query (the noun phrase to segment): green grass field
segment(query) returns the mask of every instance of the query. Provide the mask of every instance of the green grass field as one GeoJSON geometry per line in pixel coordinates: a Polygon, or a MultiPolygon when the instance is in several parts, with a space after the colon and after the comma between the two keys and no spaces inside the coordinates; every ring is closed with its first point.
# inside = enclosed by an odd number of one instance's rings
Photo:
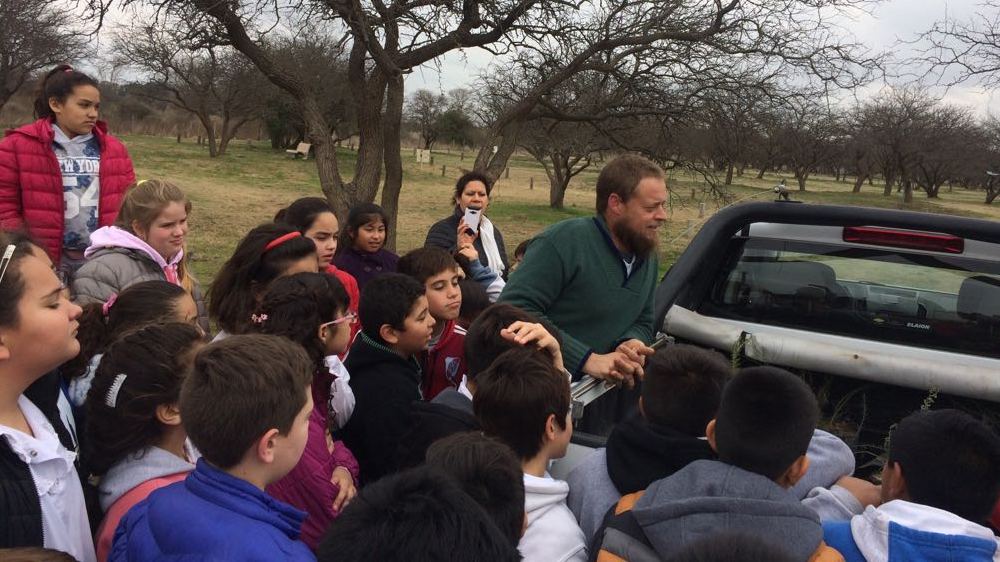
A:
{"type": "MultiPolygon", "coordinates": [[[[138,179],[161,178],[175,182],[183,188],[193,201],[189,247],[194,270],[206,286],[232,251],[240,237],[257,224],[270,220],[277,210],[300,196],[321,196],[315,162],[290,159],[281,151],[274,151],[264,142],[234,141],[225,157],[213,159],[189,138],[178,144],[174,138],[130,136],[124,138],[134,161],[138,179]]],[[[565,210],[548,208],[548,182],[542,167],[527,155],[517,155],[511,160],[509,178],[500,178],[493,192],[489,213],[506,238],[508,251],[554,222],[573,217],[591,215],[594,207],[594,185],[599,168],[595,166],[576,177],[565,197],[565,210]]],[[[451,212],[451,192],[456,178],[473,163],[474,153],[435,151],[433,165],[417,164],[410,150],[404,150],[404,187],[401,195],[397,250],[402,253],[422,244],[429,226],[451,212]]],[[[865,186],[861,194],[851,194],[852,184],[818,176],[809,181],[806,192],[796,192],[793,179],[787,177],[793,199],[822,204],[843,204],[906,209],[1000,219],[1000,208],[983,205],[983,193],[943,189],[939,200],[928,200],[920,193],[915,193],[915,203],[903,206],[901,194],[883,198],[881,185],[865,186]]],[[[664,270],[681,253],[702,222],[723,205],[707,195],[703,179],[684,173],[670,172],[668,182],[671,189],[670,220],[662,232],[661,265],[664,270]],[[704,217],[700,217],[699,203],[705,203],[704,217]]],[[[759,180],[748,170],[745,176],[735,178],[731,191],[737,200],[770,200],[779,177],[771,173],[759,180]]],[[[355,154],[345,149],[340,152],[340,168],[348,179],[353,172],[355,154]]]]}

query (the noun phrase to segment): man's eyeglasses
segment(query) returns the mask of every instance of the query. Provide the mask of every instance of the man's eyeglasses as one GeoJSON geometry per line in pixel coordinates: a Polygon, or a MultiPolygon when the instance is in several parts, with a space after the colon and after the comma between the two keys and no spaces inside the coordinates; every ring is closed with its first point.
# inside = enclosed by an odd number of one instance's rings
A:
{"type": "Polygon", "coordinates": [[[357,318],[357,314],[352,312],[346,314],[340,318],[320,325],[320,329],[321,329],[327,326],[333,326],[338,325],[342,323],[348,322],[353,322],[357,318]]]}
{"type": "Polygon", "coordinates": [[[9,244],[4,251],[3,255],[0,258],[0,283],[1,285],[7,269],[12,259],[16,246],[15,244],[9,244]]]}

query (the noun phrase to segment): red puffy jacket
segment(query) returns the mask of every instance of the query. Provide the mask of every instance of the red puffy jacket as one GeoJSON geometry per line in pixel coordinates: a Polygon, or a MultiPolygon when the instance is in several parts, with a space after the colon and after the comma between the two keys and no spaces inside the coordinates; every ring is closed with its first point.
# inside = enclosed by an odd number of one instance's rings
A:
{"type": "MultiPolygon", "coordinates": [[[[0,145],[0,229],[9,230],[27,227],[28,233],[42,244],[54,262],[58,264],[62,250],[65,220],[62,175],[53,149],[54,135],[49,118],[44,118],[16,129],[8,130],[0,145]]],[[[107,133],[107,124],[99,120],[93,131],[101,146],[101,159],[99,176],[100,188],[98,219],[100,227],[112,225],[117,215],[121,201],[129,185],[135,182],[135,174],[127,150],[119,140],[107,133]]]]}

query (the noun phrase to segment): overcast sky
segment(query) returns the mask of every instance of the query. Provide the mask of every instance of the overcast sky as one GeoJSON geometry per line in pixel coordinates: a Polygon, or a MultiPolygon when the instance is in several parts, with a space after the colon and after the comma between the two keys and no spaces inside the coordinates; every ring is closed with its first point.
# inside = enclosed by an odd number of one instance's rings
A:
{"type": "MultiPolygon", "coordinates": [[[[947,15],[957,20],[969,20],[980,10],[980,0],[885,0],[869,9],[869,13],[855,12],[836,20],[859,40],[874,50],[891,51],[896,59],[906,59],[908,47],[898,44],[900,40],[911,40],[947,15]]],[[[475,49],[464,51],[453,51],[435,62],[416,69],[406,79],[406,91],[411,92],[423,88],[444,92],[453,88],[470,86],[478,73],[490,63],[492,56],[484,51],[475,49]]],[[[1000,92],[990,92],[974,84],[965,84],[945,92],[942,88],[931,92],[948,102],[968,106],[981,116],[990,113],[1000,114],[1000,92]]],[[[887,85],[881,82],[870,85],[857,94],[861,100],[877,93],[887,85]]],[[[115,23],[134,19],[136,14],[112,13],[110,20],[115,23]]],[[[101,52],[110,47],[110,33],[101,33],[101,52]]]]}
{"type": "MultiPolygon", "coordinates": [[[[906,47],[898,45],[898,40],[910,40],[946,15],[961,20],[972,18],[979,9],[979,2],[971,0],[887,0],[872,8],[869,13],[855,12],[840,20],[858,40],[877,50],[891,50],[896,58],[906,58],[906,47]]],[[[407,79],[406,88],[409,93],[421,87],[443,92],[456,87],[469,86],[477,73],[489,63],[491,56],[480,50],[471,50],[460,53],[451,53],[436,65],[426,65],[416,70],[407,79]]],[[[1000,92],[990,92],[970,84],[952,88],[949,92],[938,90],[934,93],[950,103],[961,104],[971,108],[978,114],[984,115],[990,112],[1000,114],[1000,92]]],[[[858,94],[862,99],[876,93],[887,85],[879,81],[858,94]]]]}

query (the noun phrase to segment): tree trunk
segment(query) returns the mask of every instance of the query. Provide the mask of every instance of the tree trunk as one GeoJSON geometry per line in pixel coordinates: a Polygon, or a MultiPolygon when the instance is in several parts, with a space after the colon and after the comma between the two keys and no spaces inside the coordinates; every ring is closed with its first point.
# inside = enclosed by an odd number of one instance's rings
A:
{"type": "Polygon", "coordinates": [[[726,175],[724,185],[728,186],[732,184],[734,169],[734,165],[730,162],[726,167],[726,175]]]}
{"type": "Polygon", "coordinates": [[[300,100],[304,123],[306,129],[305,133],[310,142],[315,159],[320,182],[321,189],[341,223],[346,224],[347,215],[350,207],[349,198],[339,172],[335,149],[329,138],[327,123],[318,103],[313,97],[300,100]]]}
{"type": "Polygon", "coordinates": [[[904,194],[904,203],[909,204],[913,202],[913,193],[912,182],[908,179],[901,183],[904,194]]]}
{"type": "Polygon", "coordinates": [[[497,179],[506,167],[517,146],[517,139],[523,123],[518,121],[509,125],[500,131],[494,131],[487,139],[483,146],[478,151],[473,169],[487,174],[497,179]],[[493,145],[498,147],[497,153],[493,154],[493,145]]]}
{"type": "Polygon", "coordinates": [[[852,193],[860,193],[863,185],[868,176],[864,175],[858,175],[853,186],[852,193]]]}
{"type": "Polygon", "coordinates": [[[556,209],[563,209],[565,193],[571,178],[569,169],[568,158],[555,153],[550,155],[550,159],[552,163],[551,173],[546,166],[546,170],[550,183],[550,207],[556,209]]]}
{"type": "Polygon", "coordinates": [[[763,165],[756,176],[757,179],[763,179],[764,176],[769,166],[768,164],[763,165]]]}
{"type": "Polygon", "coordinates": [[[550,179],[550,207],[554,209],[564,209],[564,198],[569,182],[568,178],[561,181],[561,182],[555,179],[550,179]]]}
{"type": "Polygon", "coordinates": [[[250,119],[246,117],[238,117],[234,124],[232,119],[228,114],[224,114],[224,117],[222,127],[222,134],[219,145],[219,154],[222,155],[225,153],[230,141],[234,139],[238,132],[250,119]]]}
{"type": "Polygon", "coordinates": [[[209,156],[212,158],[218,156],[216,141],[215,130],[209,114],[205,112],[200,112],[196,114],[206,133],[209,151],[209,156]]]}
{"type": "Polygon", "coordinates": [[[806,183],[809,176],[809,172],[802,172],[796,171],[794,175],[797,181],[799,187],[799,191],[802,192],[806,191],[806,183]]]}
{"type": "Polygon", "coordinates": [[[888,197],[892,195],[893,187],[895,180],[895,173],[885,173],[884,176],[884,185],[883,196],[888,197]]]}
{"type": "Polygon", "coordinates": [[[381,204],[389,219],[392,228],[388,228],[385,245],[390,251],[395,251],[398,231],[398,208],[403,176],[401,150],[401,129],[402,111],[404,99],[404,81],[401,75],[388,80],[387,85],[385,114],[383,118],[384,142],[384,158],[386,174],[382,192],[381,204]]]}

